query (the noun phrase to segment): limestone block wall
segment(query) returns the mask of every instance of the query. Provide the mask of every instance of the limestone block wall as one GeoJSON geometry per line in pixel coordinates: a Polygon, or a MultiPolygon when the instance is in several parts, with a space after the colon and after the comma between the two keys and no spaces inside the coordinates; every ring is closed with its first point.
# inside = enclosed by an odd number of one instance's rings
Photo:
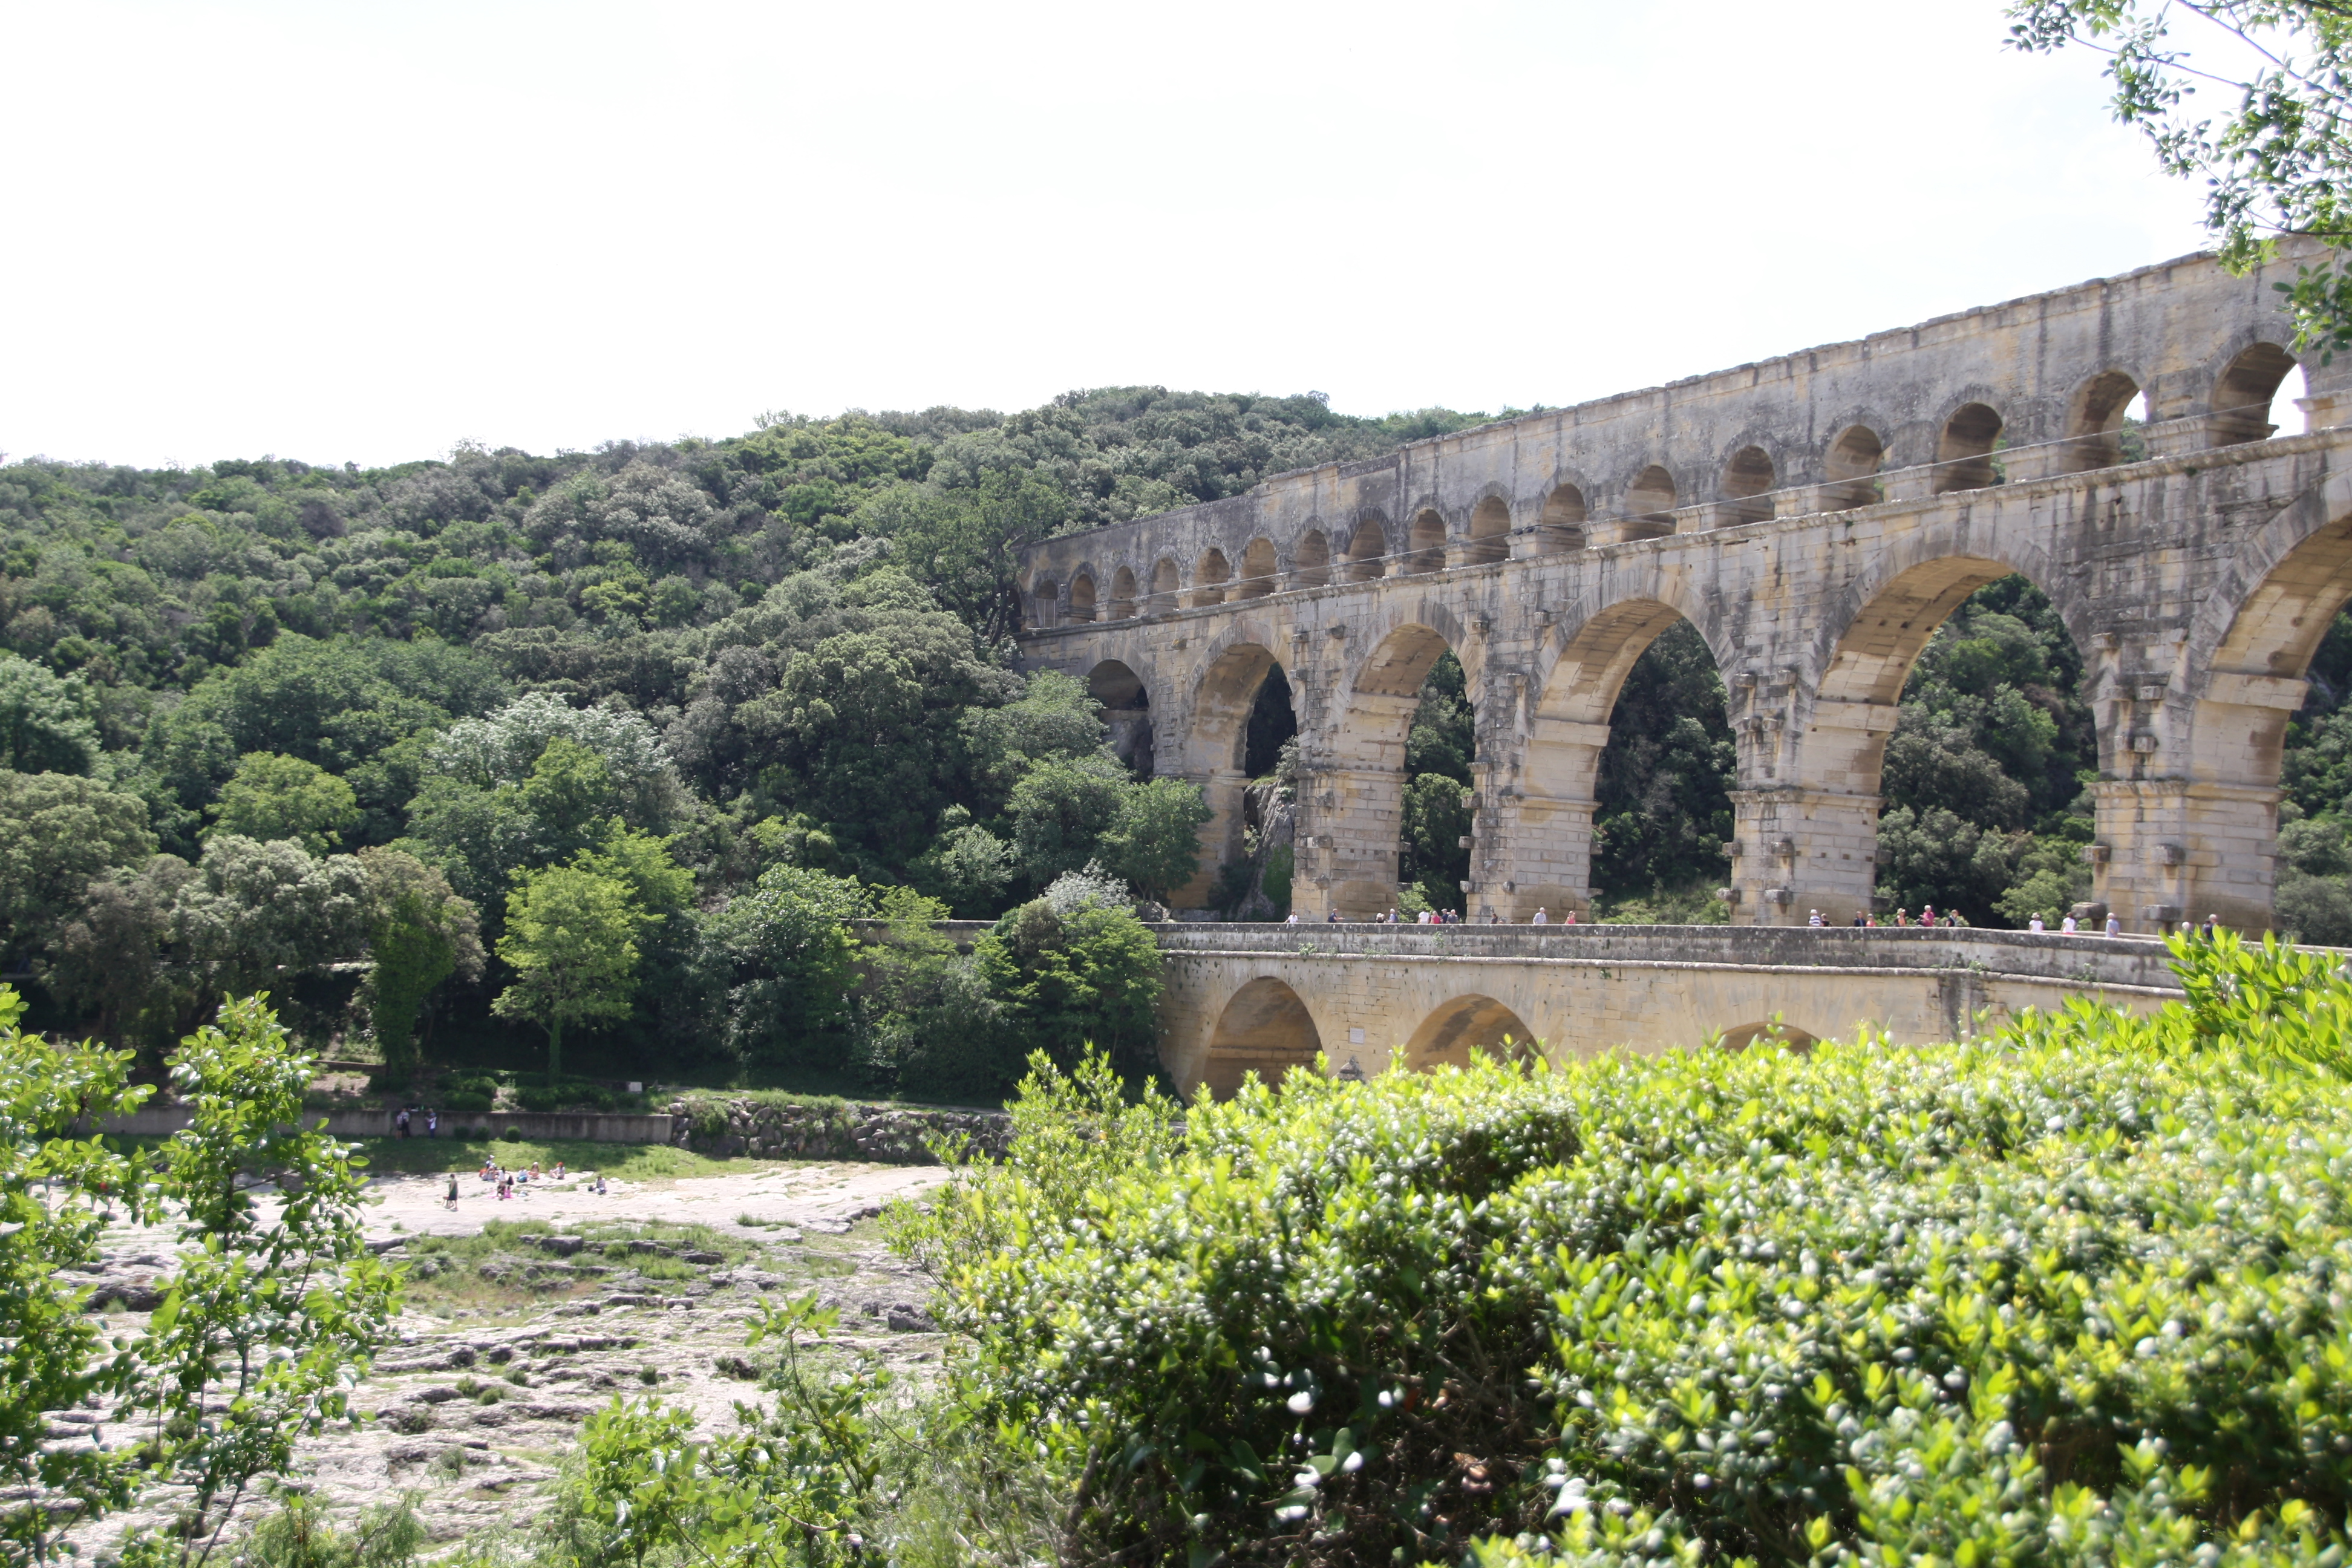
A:
{"type": "Polygon", "coordinates": [[[1202,836],[1210,864],[1177,901],[1197,903],[1238,845],[1243,726],[1266,670],[1283,665],[1301,729],[1298,909],[1367,916],[1393,900],[1404,732],[1420,679],[1447,647],[1463,660],[1479,721],[1469,910],[1558,916],[1589,900],[1593,781],[1619,688],[1642,650],[1679,618],[1699,630],[1724,676],[1738,751],[1733,917],[1743,923],[1800,923],[1814,906],[1844,919],[1872,895],[1883,754],[1906,676],[1933,631],[1975,587],[2018,571],[2046,591],[2084,656],[2102,744],[2094,892],[2138,931],[2210,913],[2246,930],[2270,922],[2279,750],[2318,637],[2352,592],[2352,363],[2296,357],[2272,285],[2301,259],[2291,248],[2274,267],[2234,279],[2204,256],[1408,447],[1386,458],[1273,477],[1244,496],[1031,546],[1022,563],[1032,611],[1023,658],[1089,680],[1126,754],[1204,785],[1219,816],[1202,836]],[[2310,434],[2276,439],[2271,401],[2300,365],[2310,434]],[[2130,463],[2121,425],[2136,394],[2147,401],[2130,463]]]}
{"type": "Polygon", "coordinates": [[[1257,684],[1276,661],[1286,668],[1300,728],[1299,910],[1367,917],[1393,900],[1404,735],[1421,678],[1447,647],[1462,660],[1479,721],[1470,910],[1524,921],[1540,904],[1556,918],[1589,897],[1592,784],[1618,688],[1643,648],[1679,617],[1696,626],[1723,671],[1738,754],[1733,918],[1748,923],[1800,923],[1812,906],[1845,920],[1873,889],[1880,768],[1906,675],[1937,626],[1973,588],[2018,569],[2044,588],[2086,658],[2085,691],[2102,731],[2095,893],[2141,931],[2210,912],[2244,930],[2269,924],[2279,749],[2315,640],[2352,587],[2352,428],[2338,427],[2099,470],[1434,573],[1306,590],[1146,619],[1060,628],[1024,638],[1026,662],[1144,694],[1158,773],[1200,780],[1220,809],[1193,902],[1237,844],[1242,732],[1257,684]]]}
{"type": "Polygon", "coordinates": [[[1933,1043],[2084,994],[2143,1011],[2181,995],[2160,945],[2147,942],[1994,933],[1706,927],[1507,929],[1336,926],[1163,927],[1162,1058],[1181,1087],[1229,1094],[1251,1070],[1270,1079],[1324,1056],[1330,1069],[1370,1072],[1464,1060],[1473,1047],[1500,1052],[1537,1044],[1553,1060],[1621,1048],[1649,1051],[1750,1038],[1776,1020],[1792,1040],[1848,1037],[1867,1027],[1901,1043],[1933,1043]]]}

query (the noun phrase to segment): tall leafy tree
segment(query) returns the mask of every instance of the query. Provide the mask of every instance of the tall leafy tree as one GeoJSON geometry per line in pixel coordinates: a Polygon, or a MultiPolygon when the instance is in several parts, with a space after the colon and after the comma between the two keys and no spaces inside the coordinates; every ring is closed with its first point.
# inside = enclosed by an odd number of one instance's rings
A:
{"type": "Polygon", "coordinates": [[[2302,264],[2287,293],[2303,346],[2336,352],[2352,346],[2352,273],[2344,258],[2352,246],[2352,12],[2337,0],[2019,0],[2010,7],[2011,43],[2037,52],[2080,46],[2105,54],[2116,119],[2143,128],[2168,174],[2207,182],[2207,228],[2220,242],[2223,264],[2242,273],[2271,257],[2283,236],[2307,236],[2325,241],[2332,253],[2320,262],[2302,264]],[[2219,97],[2218,113],[2204,111],[2219,97]]]}
{"type": "Polygon", "coordinates": [[[371,1026],[388,1070],[404,1076],[416,1063],[415,1021],[430,995],[451,978],[478,979],[485,963],[474,908],[454,892],[441,873],[406,854],[371,847],[357,856],[366,881],[367,941],[370,966],[365,995],[371,1026]]]}
{"type": "Polygon", "coordinates": [[[215,831],[265,840],[289,839],[299,843],[313,855],[322,854],[340,841],[341,833],[358,823],[361,813],[351,784],[315,764],[297,758],[267,752],[247,753],[206,814],[215,818],[215,831]]]}
{"type": "Polygon", "coordinates": [[[95,780],[64,774],[0,772],[0,960],[21,960],[50,946],[58,926],[79,907],[90,879],[112,868],[139,866],[156,851],[145,805],[137,797],[110,791],[95,780]]]}
{"type": "Polygon", "coordinates": [[[558,866],[523,874],[507,904],[507,932],[498,944],[499,956],[514,971],[515,978],[492,1005],[499,1016],[537,1023],[549,1034],[549,1081],[561,1078],[562,1036],[573,1025],[626,1016],[635,991],[639,954],[637,934],[650,920],[625,882],[577,866],[558,866]]]}
{"type": "Polygon", "coordinates": [[[20,773],[58,773],[82,775],[90,772],[100,751],[99,735],[89,714],[89,695],[79,680],[62,679],[43,666],[12,655],[0,654],[0,768],[20,773]]]}

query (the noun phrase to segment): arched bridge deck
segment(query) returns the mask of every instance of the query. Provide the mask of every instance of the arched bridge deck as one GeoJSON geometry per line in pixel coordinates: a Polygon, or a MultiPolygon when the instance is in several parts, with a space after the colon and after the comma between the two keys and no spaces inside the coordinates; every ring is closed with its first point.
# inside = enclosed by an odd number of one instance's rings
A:
{"type": "Polygon", "coordinates": [[[1791,1041],[1849,1037],[1866,1026],[1907,1045],[1947,1040],[2032,1006],[2050,1010],[2080,994],[2145,1011],[2182,995],[2164,946],[2149,940],[1987,931],[1706,926],[1444,927],[1304,923],[1298,925],[1171,924],[1155,928],[1164,957],[1161,1058],[1181,1087],[1229,1093],[1251,1069],[1270,1079],[1324,1053],[1336,1070],[1351,1059],[1369,1075],[1400,1059],[1413,1068],[1465,1059],[1473,1047],[1502,1051],[1538,1041],[1552,1060],[1622,1048],[1647,1051],[1751,1038],[1775,1021],[1791,1041]]]}

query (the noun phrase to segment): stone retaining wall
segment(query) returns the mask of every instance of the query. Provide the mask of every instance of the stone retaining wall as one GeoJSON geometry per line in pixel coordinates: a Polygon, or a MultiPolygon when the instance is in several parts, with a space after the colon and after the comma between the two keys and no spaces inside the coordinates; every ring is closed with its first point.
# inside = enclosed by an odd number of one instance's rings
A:
{"type": "MultiPolygon", "coordinates": [[[[671,1114],[625,1114],[585,1112],[515,1112],[457,1113],[443,1111],[439,1134],[446,1140],[458,1129],[499,1134],[512,1128],[526,1139],[667,1144],[675,1142],[677,1131],[671,1114]]],[[[113,1135],[167,1136],[190,1125],[193,1114],[177,1104],[150,1105],[130,1115],[107,1120],[102,1130],[113,1135]]],[[[351,1110],[304,1114],[303,1124],[310,1127],[323,1116],[329,1134],[343,1139],[392,1137],[394,1112],[387,1110],[351,1110]]],[[[425,1136],[422,1110],[412,1117],[413,1136],[425,1136]]]]}
{"type": "Polygon", "coordinates": [[[771,1158],[825,1158],[911,1164],[936,1163],[925,1144],[931,1136],[966,1134],[979,1151],[1002,1155],[1009,1142],[1009,1119],[1000,1111],[920,1109],[851,1102],[835,1107],[716,1098],[698,1101],[677,1100],[670,1108],[676,1145],[715,1156],[748,1155],[771,1158]]]}

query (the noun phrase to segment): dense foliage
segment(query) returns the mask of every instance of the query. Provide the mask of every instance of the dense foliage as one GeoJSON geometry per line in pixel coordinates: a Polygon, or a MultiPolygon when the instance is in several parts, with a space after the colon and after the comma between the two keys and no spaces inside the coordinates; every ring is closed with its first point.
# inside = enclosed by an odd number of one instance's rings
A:
{"type": "Polygon", "coordinates": [[[995,918],[1097,861],[1139,895],[1162,896],[1197,873],[1200,791],[1176,781],[1139,781],[1107,750],[1100,711],[1077,682],[1008,669],[1016,551],[1026,541],[1241,491],[1271,471],[1366,456],[1485,418],[1438,411],[1372,420],[1334,415],[1320,397],[1217,396],[1129,387],[1072,395],[1034,411],[770,416],[742,437],[541,456],[462,447],[446,459],[361,471],[265,458],[163,472],[34,459],[0,468],[0,963],[39,980],[38,1019],[160,1051],[226,989],[270,983],[305,1031],[372,1030],[395,1067],[427,1047],[512,1055],[492,1005],[601,1062],[799,1071],[874,1090],[936,1051],[908,1038],[904,1016],[850,1003],[844,965],[805,962],[795,900],[828,929],[873,910],[873,889],[910,887],[964,918],[995,918]]]}
{"type": "Polygon", "coordinates": [[[206,1557],[257,1481],[289,1471],[296,1441],[349,1415],[348,1394],[393,1328],[398,1281],[365,1245],[359,1218],[363,1184],[347,1148],[298,1124],[316,1059],[298,1054],[260,995],[231,1000],[178,1047],[170,1073],[192,1122],[156,1149],[123,1153],[89,1133],[87,1121],[134,1109],[151,1090],[129,1085],[129,1057],[90,1045],[59,1046],[22,1029],[23,998],[0,984],[1,1205],[7,1244],[0,1248],[0,1315],[9,1352],[0,1359],[0,1462],[11,1487],[0,1514],[0,1556],[14,1563],[53,1559],[63,1526],[121,1509],[153,1483],[185,1488],[175,1528],[133,1531],[121,1551],[129,1568],[162,1568],[206,1557]],[[116,1215],[176,1229],[177,1251],[159,1305],[140,1331],[108,1334],[106,1320],[89,1315],[88,1289],[58,1276],[96,1263],[98,1236],[116,1215]],[[111,1445],[55,1444],[48,1418],[101,1395],[121,1403],[113,1422],[133,1440],[111,1445]]]}
{"type": "Polygon", "coordinates": [[[541,1538],[546,1562],[572,1568],[721,1561],[749,1568],[852,1562],[1545,1563],[1649,1568],[1710,1561],[1808,1563],[2331,1563],[2344,1554],[2352,1413],[2342,1271],[2352,1240],[2343,1178],[2352,1097],[2352,982],[2322,959],[2224,940],[2175,950],[2189,998],[2147,1018],[2083,1002],[1973,1042],[1899,1051],[1883,1042],[1448,1070],[1350,1084],[1305,1072],[1219,1105],[1129,1098],[1099,1058],[1064,1073],[1041,1061],[1014,1107],[1016,1138],[1004,1162],[965,1166],[929,1209],[895,1212],[894,1242],[939,1280],[933,1310],[960,1342],[940,1390],[910,1402],[874,1363],[831,1353],[832,1320],[812,1300],[771,1311],[758,1331],[782,1353],[738,1432],[705,1439],[651,1401],[601,1415],[541,1538]]]}

